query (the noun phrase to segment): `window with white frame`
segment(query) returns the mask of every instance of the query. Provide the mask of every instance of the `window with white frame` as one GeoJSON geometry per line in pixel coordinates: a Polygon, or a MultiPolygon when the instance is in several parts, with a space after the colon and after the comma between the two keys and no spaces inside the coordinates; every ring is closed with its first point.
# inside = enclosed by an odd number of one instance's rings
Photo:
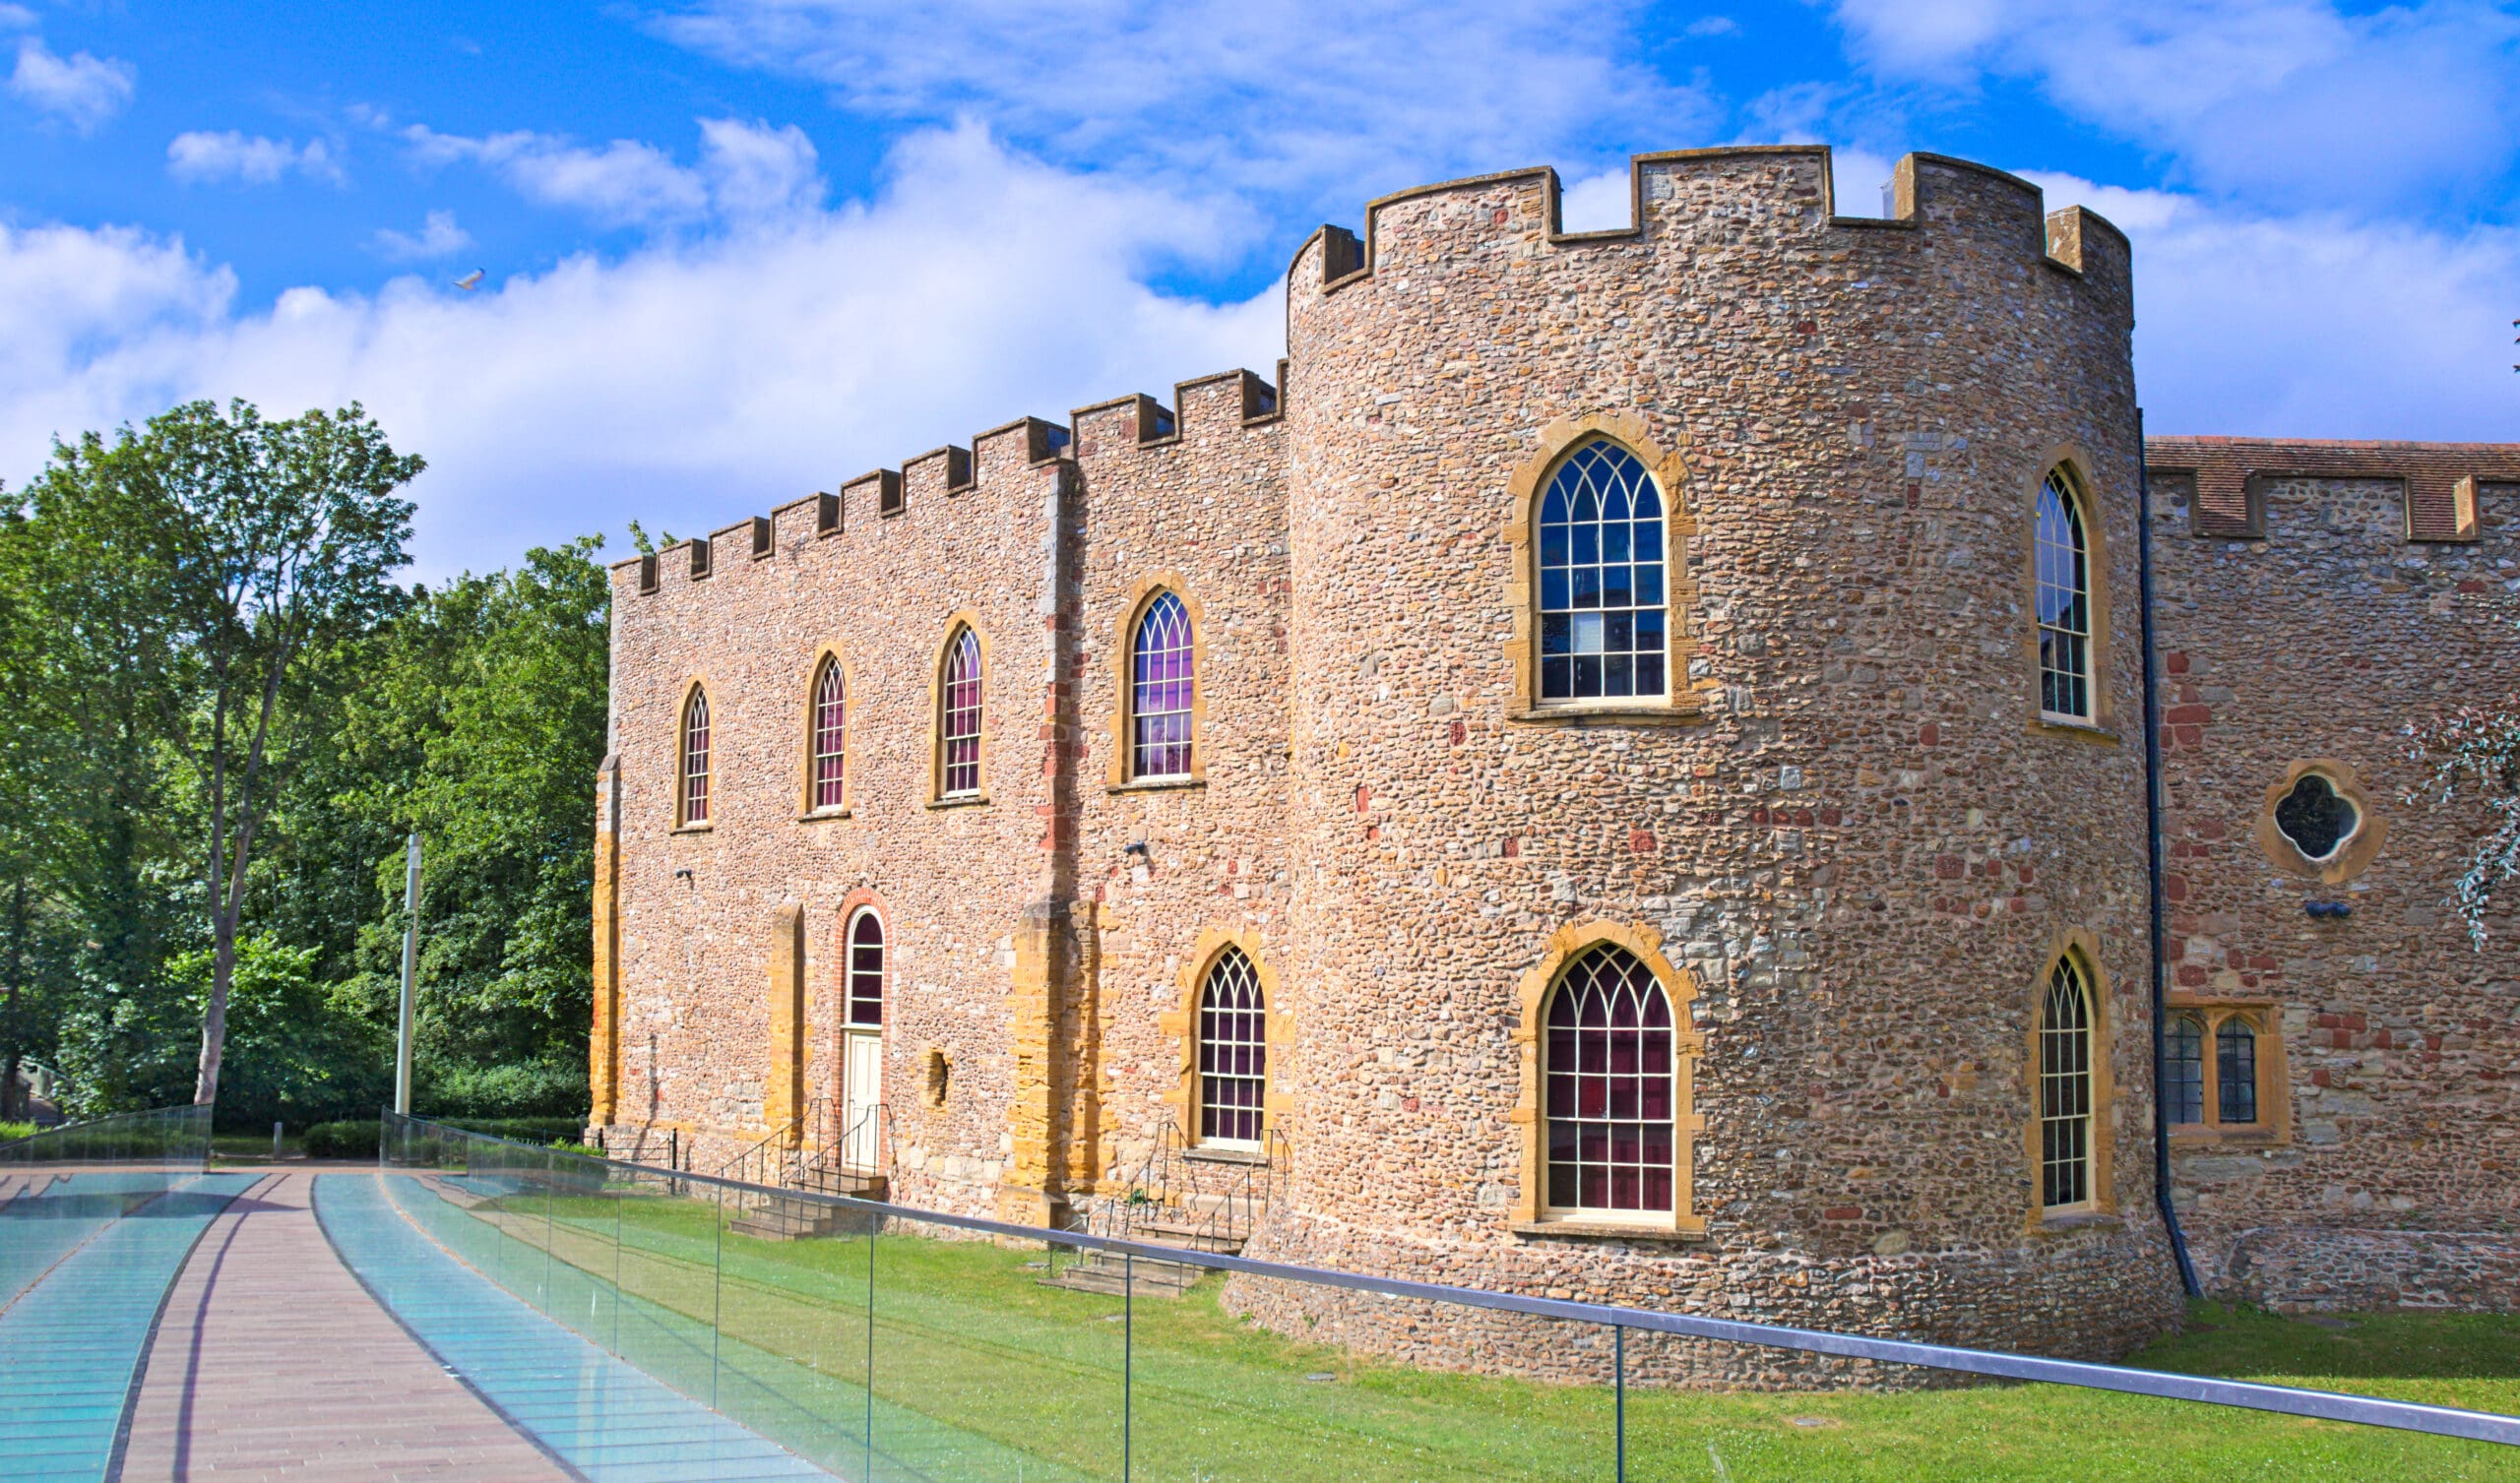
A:
{"type": "Polygon", "coordinates": [[[680,822],[684,825],[706,824],[710,818],[711,788],[711,722],[709,705],[705,690],[695,685],[687,699],[681,731],[681,763],[678,791],[680,822]]]}
{"type": "Polygon", "coordinates": [[[1585,952],[1568,965],[1551,992],[1544,1019],[1544,1062],[1547,1207],[1553,1213],[1632,1219],[1670,1217],[1674,1209],[1675,1126],[1674,1036],[1669,998],[1647,963],[1623,948],[1606,942],[1585,952]]]}
{"type": "Polygon", "coordinates": [[[846,730],[845,677],[837,656],[824,657],[814,683],[811,731],[812,795],[810,807],[816,811],[841,808],[845,795],[846,730]]]}
{"type": "Polygon", "coordinates": [[[2083,975],[2071,956],[2057,961],[2044,999],[2039,1034],[2039,1094],[2042,1207],[2052,1210],[2083,1207],[2094,1200],[2092,1175],[2095,1098],[2093,1072],[2093,1008],[2083,975]]]}
{"type": "Polygon", "coordinates": [[[1220,953],[1208,972],[1200,997],[1197,1033],[1199,1141],[1203,1145],[1259,1148],[1264,1132],[1267,1062],[1264,998],[1254,965],[1240,949],[1229,945],[1220,953]]]}
{"type": "Polygon", "coordinates": [[[1540,699],[1543,704],[1665,698],[1670,686],[1666,595],[1666,523],[1662,496],[1641,460],[1608,438],[1595,438],[1579,446],[1559,464],[1541,495],[1537,512],[1540,699]]]}
{"type": "Polygon", "coordinates": [[[2036,607],[2039,636],[2041,710],[2047,714],[2078,721],[2093,720],[2092,609],[2088,547],[2081,498],[2063,465],[2049,471],[2038,496],[2035,541],[2036,607]]]}
{"type": "Polygon", "coordinates": [[[1194,635],[1187,607],[1178,595],[1168,590],[1160,592],[1143,613],[1132,637],[1130,712],[1131,724],[1130,776],[1137,778],[1188,777],[1193,772],[1195,674],[1194,635]]]}
{"type": "Polygon", "coordinates": [[[940,721],[940,781],[942,795],[949,797],[976,795],[981,779],[981,736],[983,690],[982,656],[976,635],[967,627],[959,629],[949,644],[944,676],[940,721]]]}

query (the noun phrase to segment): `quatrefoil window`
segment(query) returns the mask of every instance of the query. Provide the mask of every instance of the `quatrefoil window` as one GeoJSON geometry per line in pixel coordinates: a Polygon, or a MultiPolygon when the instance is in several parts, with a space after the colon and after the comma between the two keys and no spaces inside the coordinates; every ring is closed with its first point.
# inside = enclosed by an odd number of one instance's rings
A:
{"type": "Polygon", "coordinates": [[[2274,823],[2280,832],[2305,859],[2315,863],[2332,860],[2361,826],[2361,813],[2354,803],[2339,793],[2330,779],[2314,772],[2303,774],[2274,809],[2274,823]]]}

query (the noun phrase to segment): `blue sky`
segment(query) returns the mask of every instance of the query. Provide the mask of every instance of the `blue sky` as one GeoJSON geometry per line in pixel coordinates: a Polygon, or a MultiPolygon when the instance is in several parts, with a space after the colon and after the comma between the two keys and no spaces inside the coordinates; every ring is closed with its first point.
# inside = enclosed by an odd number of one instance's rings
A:
{"type": "Polygon", "coordinates": [[[2139,382],[2156,431],[2519,440],[2520,3],[2340,7],[2309,0],[1853,0],[1750,6],[1408,3],[1299,10],[1193,0],[988,0],[915,8],[839,0],[710,0],[567,8],[0,2],[0,480],[34,472],[54,436],[143,417],[181,397],[246,395],[276,412],[359,398],[432,466],[417,486],[421,574],[505,565],[524,545],[643,523],[705,529],[988,425],[1246,363],[1267,372],[1282,349],[1277,278],[1293,244],[1323,219],[1354,225],[1367,197],[1455,175],[1548,162],[1567,180],[1570,225],[1624,218],[1627,154],[1732,142],[1819,141],[1836,147],[1842,209],[1871,211],[1892,159],[1913,148],[1985,159],[2110,216],[2137,241],[2139,382]]]}

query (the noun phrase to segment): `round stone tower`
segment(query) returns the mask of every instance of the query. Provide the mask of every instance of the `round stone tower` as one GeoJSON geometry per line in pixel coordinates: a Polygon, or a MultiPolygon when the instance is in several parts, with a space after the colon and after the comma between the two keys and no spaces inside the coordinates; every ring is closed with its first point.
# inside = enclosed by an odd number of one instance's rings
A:
{"type": "MultiPolygon", "coordinates": [[[[1296,255],[1288,284],[1294,875],[1286,963],[1297,1051],[1285,1086],[1297,1174],[1252,1254],[1411,1278],[2082,1357],[2118,1356],[2174,1322],[2179,1288],[2154,1200],[2136,512],[2139,465],[2126,241],[2079,208],[2045,216],[2034,186],[1977,165],[1922,154],[1900,162],[1889,219],[1834,217],[1825,151],[1778,147],[1639,157],[1633,229],[1561,234],[1553,174],[1537,170],[1429,186],[1371,204],[1361,239],[1327,227],[1296,255]],[[1670,1179],[1618,1210],[1556,1165],[1636,1153],[1574,1149],[1574,1103],[1551,1104],[1549,1008],[1574,974],[1651,976],[1666,1014],[1670,1179]],[[1661,523],[1664,673],[1567,682],[1550,655],[1644,652],[1641,629],[1550,626],[1542,500],[1585,450],[1649,476],[1661,523]],[[2042,682],[2036,533],[2043,483],[2065,479],[2086,531],[2090,687],[2072,719],[2042,682]],[[2039,1027],[2060,968],[2087,987],[2090,1111],[2080,1190],[2046,1185],[2039,1027]]],[[[1599,1363],[1549,1325],[1442,1326],[1391,1303],[1243,1283],[1232,1296],[1269,1322],[1438,1363],[1589,1375],[1599,1363]]],[[[1814,1373],[1786,1355],[1671,1347],[1641,1361],[1667,1378],[1793,1382],[1814,1373]]],[[[1649,608],[1639,518],[1628,601],[1649,608]]]]}

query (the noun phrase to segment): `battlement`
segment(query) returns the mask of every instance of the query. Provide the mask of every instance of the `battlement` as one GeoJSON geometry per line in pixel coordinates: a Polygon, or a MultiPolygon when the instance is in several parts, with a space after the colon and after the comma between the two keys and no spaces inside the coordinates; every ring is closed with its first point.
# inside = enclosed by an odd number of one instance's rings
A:
{"type": "Polygon", "coordinates": [[[2132,250],[2124,233],[2097,214],[2078,206],[2047,212],[2038,186],[1990,166],[1931,154],[1909,154],[1898,162],[1889,186],[1890,214],[1882,218],[1838,215],[1827,146],[1729,146],[1631,156],[1629,224],[1578,233],[1562,229],[1560,181],[1553,168],[1543,166],[1432,183],[1368,202],[1361,234],[1325,224],[1298,248],[1289,267],[1289,287],[1328,297],[1390,269],[1497,251],[1510,255],[1652,245],[1660,239],[1691,240],[1706,227],[1786,224],[1832,246],[1854,247],[1919,235],[1936,243],[1977,244],[2123,293],[2129,281],[2132,250]]]}
{"type": "Polygon", "coordinates": [[[909,516],[913,511],[970,494],[990,477],[1065,463],[1090,473],[1094,463],[1126,451],[1181,449],[1220,430],[1231,433],[1267,427],[1282,420],[1286,362],[1281,360],[1277,384],[1242,368],[1176,382],[1170,407],[1140,392],[1075,408],[1064,425],[1031,415],[976,433],[968,447],[950,444],[905,459],[899,467],[870,469],[841,482],[837,490],[811,493],[699,537],[678,541],[646,555],[611,563],[610,571],[633,578],[640,594],[659,592],[668,575],[693,583],[705,581],[729,561],[772,559],[785,540],[841,536],[855,527],[909,516]]]}
{"type": "Polygon", "coordinates": [[[2475,543],[2484,537],[2484,500],[2489,492],[2503,500],[2520,500],[2520,444],[2464,444],[2409,442],[2309,441],[2195,436],[2149,438],[2146,443],[2147,467],[2154,477],[2176,476],[2189,482],[2189,530],[2199,537],[2253,541],[2269,539],[2266,493],[2270,485],[2292,479],[2396,483],[2402,488],[2405,540],[2424,543],[2475,543]]]}

